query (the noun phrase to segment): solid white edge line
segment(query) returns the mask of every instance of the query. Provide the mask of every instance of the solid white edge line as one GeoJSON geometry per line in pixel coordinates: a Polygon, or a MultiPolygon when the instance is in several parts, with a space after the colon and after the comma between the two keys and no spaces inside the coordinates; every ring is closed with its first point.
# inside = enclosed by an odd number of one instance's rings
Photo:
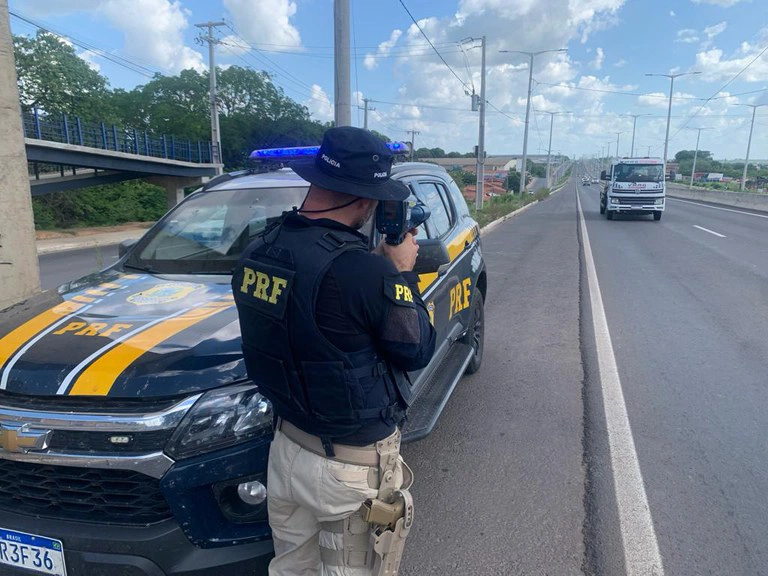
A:
{"type": "Polygon", "coordinates": [[[768,215],[758,214],[741,210],[708,205],[697,202],[676,198],[668,197],[667,199],[675,201],[694,205],[711,209],[730,212],[762,218],[768,218],[768,215]]]}
{"type": "Polygon", "coordinates": [[[693,225],[693,227],[711,234],[721,238],[726,238],[726,236],[722,234],[713,231],[701,226],[697,225],[693,225]]]}
{"type": "Polygon", "coordinates": [[[598,362],[616,497],[627,575],[632,576],[664,576],[663,565],[650,511],[625,402],[602,299],[597,275],[579,195],[577,188],[577,203],[583,242],[598,362]]]}

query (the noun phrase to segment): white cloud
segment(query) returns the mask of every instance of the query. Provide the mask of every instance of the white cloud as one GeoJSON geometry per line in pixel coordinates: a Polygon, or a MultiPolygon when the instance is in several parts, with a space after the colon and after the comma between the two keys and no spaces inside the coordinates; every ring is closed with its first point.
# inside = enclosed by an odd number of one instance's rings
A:
{"type": "MultiPolygon", "coordinates": [[[[646,107],[654,107],[664,109],[668,109],[669,99],[669,94],[661,92],[654,92],[639,96],[637,100],[639,106],[646,107]]],[[[680,92],[673,92],[673,106],[686,105],[694,101],[695,96],[691,94],[680,92]]]]}
{"type": "Polygon", "coordinates": [[[365,69],[372,70],[378,67],[378,58],[388,56],[402,34],[402,30],[396,29],[392,31],[389,40],[379,43],[376,55],[367,53],[364,60],[365,69]]]}
{"type": "Polygon", "coordinates": [[[705,4],[714,5],[722,7],[729,7],[737,4],[744,0],[691,0],[695,4],[705,4]]]}
{"type": "Polygon", "coordinates": [[[224,56],[232,56],[234,57],[242,55],[248,52],[252,49],[250,45],[244,41],[241,37],[234,35],[229,35],[220,39],[217,49],[218,53],[224,56]]]}
{"type": "Polygon", "coordinates": [[[614,63],[613,66],[617,68],[622,68],[627,64],[627,60],[621,58],[614,63]]]}
{"type": "Polygon", "coordinates": [[[253,45],[262,44],[275,44],[287,48],[301,49],[302,43],[299,31],[291,22],[297,11],[297,4],[290,0],[223,0],[223,4],[228,11],[239,35],[247,42],[253,45]]]}
{"type": "Polygon", "coordinates": [[[675,42],[682,43],[697,43],[700,39],[697,30],[691,29],[682,29],[677,31],[676,36],[675,42]]]}
{"type": "Polygon", "coordinates": [[[98,54],[90,50],[85,50],[76,54],[76,55],[86,62],[91,69],[97,72],[100,72],[101,68],[98,62],[94,59],[100,56],[98,54]]]}
{"type": "Polygon", "coordinates": [[[603,50],[600,46],[596,50],[596,56],[594,60],[590,62],[590,66],[595,69],[598,70],[602,69],[603,64],[605,55],[603,50]]]}
{"type": "Polygon", "coordinates": [[[676,12],[674,10],[670,10],[669,14],[671,17],[675,17],[676,16],[676,12]]]}
{"type": "Polygon", "coordinates": [[[116,29],[120,30],[124,36],[124,50],[126,54],[136,57],[146,63],[159,68],[165,72],[175,73],[188,68],[202,71],[206,69],[201,53],[184,44],[182,33],[189,25],[188,17],[189,12],[183,8],[180,0],[102,0],[97,7],[97,13],[104,15],[116,29]]]}
{"type": "Polygon", "coordinates": [[[715,25],[704,28],[704,33],[710,40],[714,38],[723,32],[724,32],[727,27],[727,21],[723,21],[715,25]]]}
{"type": "Polygon", "coordinates": [[[765,27],[753,42],[742,42],[738,50],[729,57],[724,55],[724,50],[717,48],[706,49],[699,51],[696,55],[695,69],[702,71],[702,79],[709,82],[731,79],[744,69],[743,73],[739,76],[740,81],[755,82],[763,82],[768,76],[768,57],[764,56],[755,60],[762,50],[768,38],[768,27],[765,27]]]}
{"type": "Polygon", "coordinates": [[[322,121],[329,121],[334,119],[335,111],[328,95],[319,85],[313,83],[311,91],[311,97],[302,103],[310,112],[313,118],[322,121]]]}

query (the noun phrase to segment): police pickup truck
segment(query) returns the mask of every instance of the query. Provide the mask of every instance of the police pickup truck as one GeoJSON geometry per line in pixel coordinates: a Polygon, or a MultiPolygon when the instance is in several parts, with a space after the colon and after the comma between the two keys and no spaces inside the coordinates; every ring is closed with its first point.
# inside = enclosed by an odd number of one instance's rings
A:
{"type": "MultiPolygon", "coordinates": [[[[271,406],[247,379],[230,282],[231,270],[248,243],[285,211],[301,204],[309,185],[288,168],[262,173],[238,173],[220,176],[181,202],[135,243],[121,245],[119,262],[105,270],[69,283],[2,312],[0,316],[0,575],[211,576],[255,574],[263,571],[273,553],[266,511],[266,467],[272,432],[271,406]]],[[[404,182],[432,214],[417,236],[422,244],[415,270],[420,273],[420,289],[439,337],[432,364],[411,376],[417,397],[403,431],[406,442],[428,435],[462,374],[478,370],[483,356],[483,305],[488,285],[477,223],[470,216],[460,190],[444,169],[427,163],[405,163],[394,166],[392,176],[404,182]]],[[[378,233],[368,224],[372,245],[378,241],[378,233]]]]}

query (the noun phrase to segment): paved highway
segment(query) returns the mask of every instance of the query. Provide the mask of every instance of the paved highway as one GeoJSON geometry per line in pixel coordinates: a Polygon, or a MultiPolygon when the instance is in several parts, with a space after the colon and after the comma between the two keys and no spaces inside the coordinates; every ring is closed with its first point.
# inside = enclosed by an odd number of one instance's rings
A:
{"type": "MultiPolygon", "coordinates": [[[[768,514],[768,462],[765,437],[768,426],[768,390],[765,379],[768,350],[768,219],[766,215],[719,209],[671,199],[661,221],[629,215],[609,222],[598,214],[598,186],[583,187],[574,180],[565,189],[482,236],[489,273],[485,359],[480,373],[461,380],[432,436],[404,448],[404,456],[415,470],[416,520],[401,573],[408,576],[436,574],[508,575],[641,574],[659,558],[656,574],[768,574],[768,542],[765,525],[768,514]],[[577,194],[584,214],[581,227],[577,194]]],[[[44,283],[56,283],[102,267],[115,259],[115,251],[84,251],[41,257],[44,283]]]]}
{"type": "Polygon", "coordinates": [[[53,289],[64,283],[103,269],[117,261],[118,257],[118,245],[92,248],[46,254],[39,256],[39,263],[42,289],[46,290],[53,289]]]}

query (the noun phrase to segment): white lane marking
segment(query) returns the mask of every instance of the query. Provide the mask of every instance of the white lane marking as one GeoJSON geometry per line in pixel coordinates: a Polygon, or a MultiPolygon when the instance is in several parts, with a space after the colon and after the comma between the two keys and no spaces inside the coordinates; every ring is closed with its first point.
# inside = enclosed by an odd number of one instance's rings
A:
{"type": "Polygon", "coordinates": [[[674,198],[669,197],[668,199],[676,202],[680,202],[717,210],[730,212],[762,218],[768,219],[768,215],[757,214],[750,212],[728,208],[718,207],[691,201],[674,198]]]}
{"type": "Polygon", "coordinates": [[[73,368],[61,383],[56,393],[57,395],[61,395],[65,394],[74,378],[88,365],[94,360],[124,341],[131,337],[152,327],[166,320],[176,317],[189,311],[192,308],[185,308],[171,315],[158,318],[127,333],[120,337],[113,340],[109,343],[90,355],[73,368]]]}
{"type": "MultiPolygon", "coordinates": [[[[7,364],[0,380],[0,390],[6,389],[11,371],[20,358],[36,343],[48,334],[67,321],[77,316],[82,314],[91,308],[93,304],[88,305],[79,309],[73,313],[66,316],[38,334],[17,351],[7,364]]],[[[96,300],[94,304],[99,302],[101,300],[96,300]]]]}
{"type": "Polygon", "coordinates": [[[698,225],[693,225],[693,227],[711,234],[721,238],[726,238],[726,236],[708,229],[698,225]]]}
{"type": "Polygon", "coordinates": [[[606,318],[595,266],[579,195],[577,192],[577,201],[582,234],[599,368],[614,481],[627,575],[632,576],[663,576],[664,570],[633,438],[609,330],[606,318]]]}

